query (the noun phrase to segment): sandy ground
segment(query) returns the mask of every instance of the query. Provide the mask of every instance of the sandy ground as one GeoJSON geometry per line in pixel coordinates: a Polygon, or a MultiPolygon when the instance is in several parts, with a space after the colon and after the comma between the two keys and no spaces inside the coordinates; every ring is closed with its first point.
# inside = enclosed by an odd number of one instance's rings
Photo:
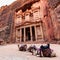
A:
{"type": "MultiPolygon", "coordinates": [[[[10,45],[0,46],[0,60],[60,60],[60,45],[56,44],[51,44],[51,47],[54,51],[55,53],[56,51],[57,57],[52,58],[42,57],[33,56],[31,53],[27,52],[22,52],[18,51],[18,49],[17,44],[12,44],[10,45]]],[[[36,46],[38,47],[42,44],[38,44],[36,46]]],[[[29,46],[29,45],[28,44],[28,46],[29,46]]]]}

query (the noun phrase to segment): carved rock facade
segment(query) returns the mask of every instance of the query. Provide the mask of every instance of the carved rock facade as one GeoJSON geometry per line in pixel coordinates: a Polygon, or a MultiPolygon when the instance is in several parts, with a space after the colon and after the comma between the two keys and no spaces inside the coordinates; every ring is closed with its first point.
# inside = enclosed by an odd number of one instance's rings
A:
{"type": "MultiPolygon", "coordinates": [[[[33,6],[31,5],[37,2],[39,2],[41,7],[40,6],[41,10],[41,15],[40,15],[42,18],[43,26],[42,24],[43,28],[43,34],[44,32],[43,36],[44,34],[44,40],[48,41],[46,40],[50,41],[55,40],[60,40],[60,0],[24,0],[20,1],[22,0],[18,0],[12,3],[12,4],[8,6],[4,6],[0,8],[0,38],[4,39],[3,40],[8,42],[8,41],[13,42],[17,41],[16,40],[15,36],[16,38],[15,33],[16,32],[15,29],[16,27],[14,21],[15,23],[15,19],[16,15],[15,16],[16,12],[19,12],[17,11],[22,10],[24,13],[28,8],[28,10],[32,8],[29,6],[33,6]]],[[[24,24],[23,22],[22,24],[24,24]]]]}

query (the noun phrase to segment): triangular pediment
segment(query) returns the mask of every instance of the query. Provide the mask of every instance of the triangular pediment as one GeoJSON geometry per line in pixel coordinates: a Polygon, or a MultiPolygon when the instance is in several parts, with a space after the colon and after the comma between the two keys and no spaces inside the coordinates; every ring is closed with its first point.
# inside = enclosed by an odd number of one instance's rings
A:
{"type": "Polygon", "coordinates": [[[26,25],[34,23],[30,21],[26,21],[22,23],[22,25],[26,25]]]}

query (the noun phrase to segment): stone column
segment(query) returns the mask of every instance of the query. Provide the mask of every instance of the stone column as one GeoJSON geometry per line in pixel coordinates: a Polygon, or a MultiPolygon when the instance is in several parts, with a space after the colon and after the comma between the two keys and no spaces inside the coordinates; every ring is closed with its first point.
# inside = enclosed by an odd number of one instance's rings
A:
{"type": "Polygon", "coordinates": [[[37,42],[37,33],[36,26],[34,26],[35,32],[35,38],[37,42]]]}
{"type": "Polygon", "coordinates": [[[30,31],[31,41],[33,40],[32,35],[32,27],[30,25],[30,31]]]}
{"type": "Polygon", "coordinates": [[[26,37],[25,30],[25,26],[24,28],[24,42],[26,41],[26,37]]]}

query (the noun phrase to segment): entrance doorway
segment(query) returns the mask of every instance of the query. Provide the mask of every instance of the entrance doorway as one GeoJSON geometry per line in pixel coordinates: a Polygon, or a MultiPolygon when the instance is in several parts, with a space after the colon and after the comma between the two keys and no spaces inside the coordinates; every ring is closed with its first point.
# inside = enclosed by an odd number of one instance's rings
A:
{"type": "Polygon", "coordinates": [[[30,41],[31,39],[30,31],[30,27],[27,27],[25,31],[26,31],[26,41],[30,41]]]}

